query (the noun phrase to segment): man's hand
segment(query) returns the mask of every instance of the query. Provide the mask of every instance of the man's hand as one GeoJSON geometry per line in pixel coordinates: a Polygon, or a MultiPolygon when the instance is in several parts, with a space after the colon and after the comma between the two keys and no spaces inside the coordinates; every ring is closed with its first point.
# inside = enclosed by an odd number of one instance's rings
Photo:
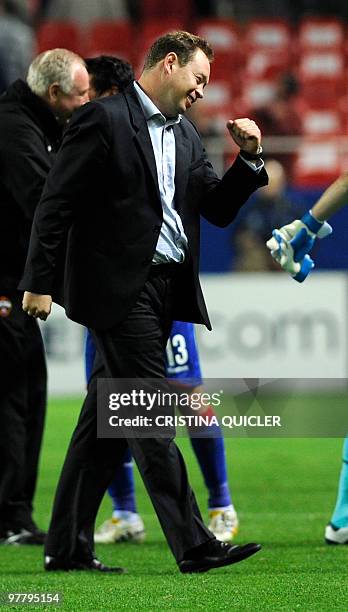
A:
{"type": "Polygon", "coordinates": [[[44,295],[32,293],[26,291],[24,294],[22,304],[23,309],[28,315],[45,320],[46,320],[50,313],[51,312],[52,298],[50,295],[44,295]]]}
{"type": "Polygon", "coordinates": [[[261,146],[261,134],[260,130],[255,122],[247,118],[241,118],[243,119],[229,120],[226,125],[232,138],[241,150],[245,151],[251,154],[258,154],[261,146]]]}

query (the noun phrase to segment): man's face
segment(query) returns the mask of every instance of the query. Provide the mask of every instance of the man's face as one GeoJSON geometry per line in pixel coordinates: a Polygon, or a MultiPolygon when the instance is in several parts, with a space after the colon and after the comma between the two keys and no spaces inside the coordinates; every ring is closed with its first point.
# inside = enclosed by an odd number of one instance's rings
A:
{"type": "MultiPolygon", "coordinates": [[[[174,116],[180,113],[184,113],[199,99],[203,98],[203,90],[209,81],[210,71],[210,64],[208,58],[201,49],[197,49],[196,53],[190,61],[185,65],[181,67],[177,57],[172,63],[170,62],[168,68],[168,77],[163,102],[163,107],[166,106],[164,115],[168,116],[174,116]]],[[[166,59],[170,58],[170,53],[166,59]]]]}
{"type": "Polygon", "coordinates": [[[89,87],[89,79],[87,69],[81,64],[77,63],[72,69],[73,71],[73,86],[70,93],[66,94],[58,86],[54,93],[50,98],[50,104],[59,120],[63,122],[70,118],[74,110],[89,101],[89,97],[88,93],[89,87]]]}

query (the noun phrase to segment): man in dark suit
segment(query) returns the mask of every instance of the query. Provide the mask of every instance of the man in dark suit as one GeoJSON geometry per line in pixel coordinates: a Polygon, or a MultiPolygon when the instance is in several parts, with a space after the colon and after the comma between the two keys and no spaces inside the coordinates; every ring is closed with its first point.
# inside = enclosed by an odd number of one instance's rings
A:
{"type": "MultiPolygon", "coordinates": [[[[31,315],[45,320],[49,314],[60,245],[68,232],[64,290],[64,303],[68,317],[91,328],[109,376],[118,379],[140,379],[150,387],[149,379],[164,380],[164,348],[173,319],[203,323],[211,328],[198,278],[199,260],[199,214],[218,226],[227,226],[254,189],[268,183],[260,157],[260,131],[250,119],[229,120],[227,127],[242,152],[221,181],[206,158],[197,129],[181,115],[203,96],[203,91],[209,80],[212,52],[207,42],[191,34],[179,32],[162,36],[150,48],[140,80],[116,96],[97,100],[77,112],[67,131],[53,171],[50,175],[35,219],[27,263],[21,287],[26,290],[22,308],[31,315]]],[[[46,547],[46,570],[80,568],[110,570],[93,557],[93,527],[99,503],[125,450],[125,439],[97,439],[95,406],[97,391],[96,377],[93,377],[65,462],[58,486],[46,547]]],[[[128,442],[147,488],[169,545],[182,572],[204,571],[239,561],[255,553],[260,547],[254,544],[233,547],[217,541],[204,525],[188,481],[184,462],[171,434],[148,438],[140,434],[129,438],[128,442]]]]}

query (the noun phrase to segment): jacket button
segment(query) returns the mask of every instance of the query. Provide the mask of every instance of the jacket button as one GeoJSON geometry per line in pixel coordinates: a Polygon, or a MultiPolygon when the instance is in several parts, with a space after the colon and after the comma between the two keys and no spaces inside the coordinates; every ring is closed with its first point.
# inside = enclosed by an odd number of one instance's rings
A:
{"type": "Polygon", "coordinates": [[[160,232],[161,226],[159,226],[155,225],[153,229],[154,233],[159,234],[160,232]]]}
{"type": "Polygon", "coordinates": [[[152,258],[145,258],[142,263],[143,263],[144,266],[146,266],[150,264],[151,264],[152,260],[152,258]]]}

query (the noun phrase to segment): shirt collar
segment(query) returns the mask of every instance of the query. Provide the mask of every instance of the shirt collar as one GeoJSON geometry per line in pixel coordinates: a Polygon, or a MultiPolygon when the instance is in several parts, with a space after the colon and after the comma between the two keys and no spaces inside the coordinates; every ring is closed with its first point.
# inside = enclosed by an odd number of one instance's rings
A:
{"type": "Polygon", "coordinates": [[[169,126],[176,124],[180,122],[182,118],[181,114],[178,114],[178,116],[173,118],[166,118],[140,86],[135,80],[134,82],[134,87],[140,102],[147,122],[155,117],[159,119],[163,125],[169,126]]]}

